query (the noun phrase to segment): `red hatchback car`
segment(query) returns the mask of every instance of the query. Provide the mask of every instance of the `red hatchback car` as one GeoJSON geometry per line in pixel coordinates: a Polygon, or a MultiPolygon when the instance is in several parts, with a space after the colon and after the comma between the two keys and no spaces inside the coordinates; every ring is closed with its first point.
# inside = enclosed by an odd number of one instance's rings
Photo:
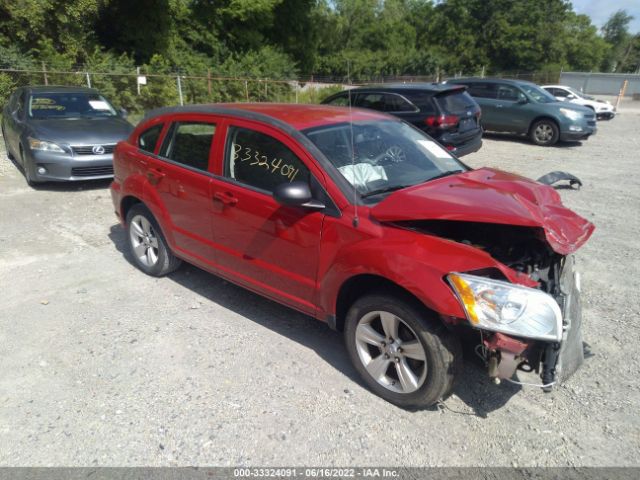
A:
{"type": "Polygon", "coordinates": [[[396,118],[373,111],[324,106],[263,104],[227,104],[169,108],[153,111],[114,152],[115,178],[111,190],[116,213],[126,229],[130,251],[139,269],[158,277],[175,270],[183,260],[327,323],[345,334],[346,347],[356,369],[375,393],[402,407],[424,407],[435,403],[449,394],[461,363],[461,337],[471,338],[486,362],[491,378],[512,380],[517,370],[539,372],[546,390],[576,370],[583,359],[579,283],[571,254],[589,238],[595,226],[564,207],[554,189],[528,179],[491,169],[471,170],[422,132],[396,118]]]}

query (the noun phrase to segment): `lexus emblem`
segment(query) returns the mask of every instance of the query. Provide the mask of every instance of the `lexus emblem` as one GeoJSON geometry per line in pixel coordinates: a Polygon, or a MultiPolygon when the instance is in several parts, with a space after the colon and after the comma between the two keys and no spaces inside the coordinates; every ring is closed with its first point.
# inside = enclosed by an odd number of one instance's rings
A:
{"type": "Polygon", "coordinates": [[[99,146],[95,146],[92,148],[92,152],[97,155],[101,155],[105,153],[105,148],[101,145],[97,145],[99,146]]]}

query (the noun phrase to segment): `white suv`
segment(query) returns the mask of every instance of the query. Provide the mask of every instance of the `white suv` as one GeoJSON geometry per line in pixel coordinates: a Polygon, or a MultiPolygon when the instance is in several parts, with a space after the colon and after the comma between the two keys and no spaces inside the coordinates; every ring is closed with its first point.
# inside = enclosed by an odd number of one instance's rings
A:
{"type": "Polygon", "coordinates": [[[613,106],[607,101],[598,100],[591,96],[586,95],[568,86],[556,85],[546,85],[542,87],[559,100],[578,104],[592,109],[595,111],[597,119],[612,119],[616,113],[613,106]]]}

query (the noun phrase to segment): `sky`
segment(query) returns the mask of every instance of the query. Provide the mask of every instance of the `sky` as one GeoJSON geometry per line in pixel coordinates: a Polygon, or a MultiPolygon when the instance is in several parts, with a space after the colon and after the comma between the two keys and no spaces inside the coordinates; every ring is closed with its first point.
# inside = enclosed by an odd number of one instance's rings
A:
{"type": "Polygon", "coordinates": [[[571,0],[576,13],[589,15],[591,17],[593,24],[599,28],[607,21],[610,16],[618,10],[623,9],[629,14],[634,17],[629,26],[630,33],[640,33],[640,0],[571,0]]]}

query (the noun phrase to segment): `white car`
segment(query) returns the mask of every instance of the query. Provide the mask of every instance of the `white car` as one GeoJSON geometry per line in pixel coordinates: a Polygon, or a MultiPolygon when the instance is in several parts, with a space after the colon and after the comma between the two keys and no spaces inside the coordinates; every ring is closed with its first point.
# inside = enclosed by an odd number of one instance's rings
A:
{"type": "Polygon", "coordinates": [[[591,96],[587,95],[572,88],[573,87],[558,85],[546,85],[541,87],[559,100],[566,101],[584,106],[592,109],[595,111],[597,119],[612,119],[616,113],[610,102],[606,101],[598,100],[591,96]]]}

